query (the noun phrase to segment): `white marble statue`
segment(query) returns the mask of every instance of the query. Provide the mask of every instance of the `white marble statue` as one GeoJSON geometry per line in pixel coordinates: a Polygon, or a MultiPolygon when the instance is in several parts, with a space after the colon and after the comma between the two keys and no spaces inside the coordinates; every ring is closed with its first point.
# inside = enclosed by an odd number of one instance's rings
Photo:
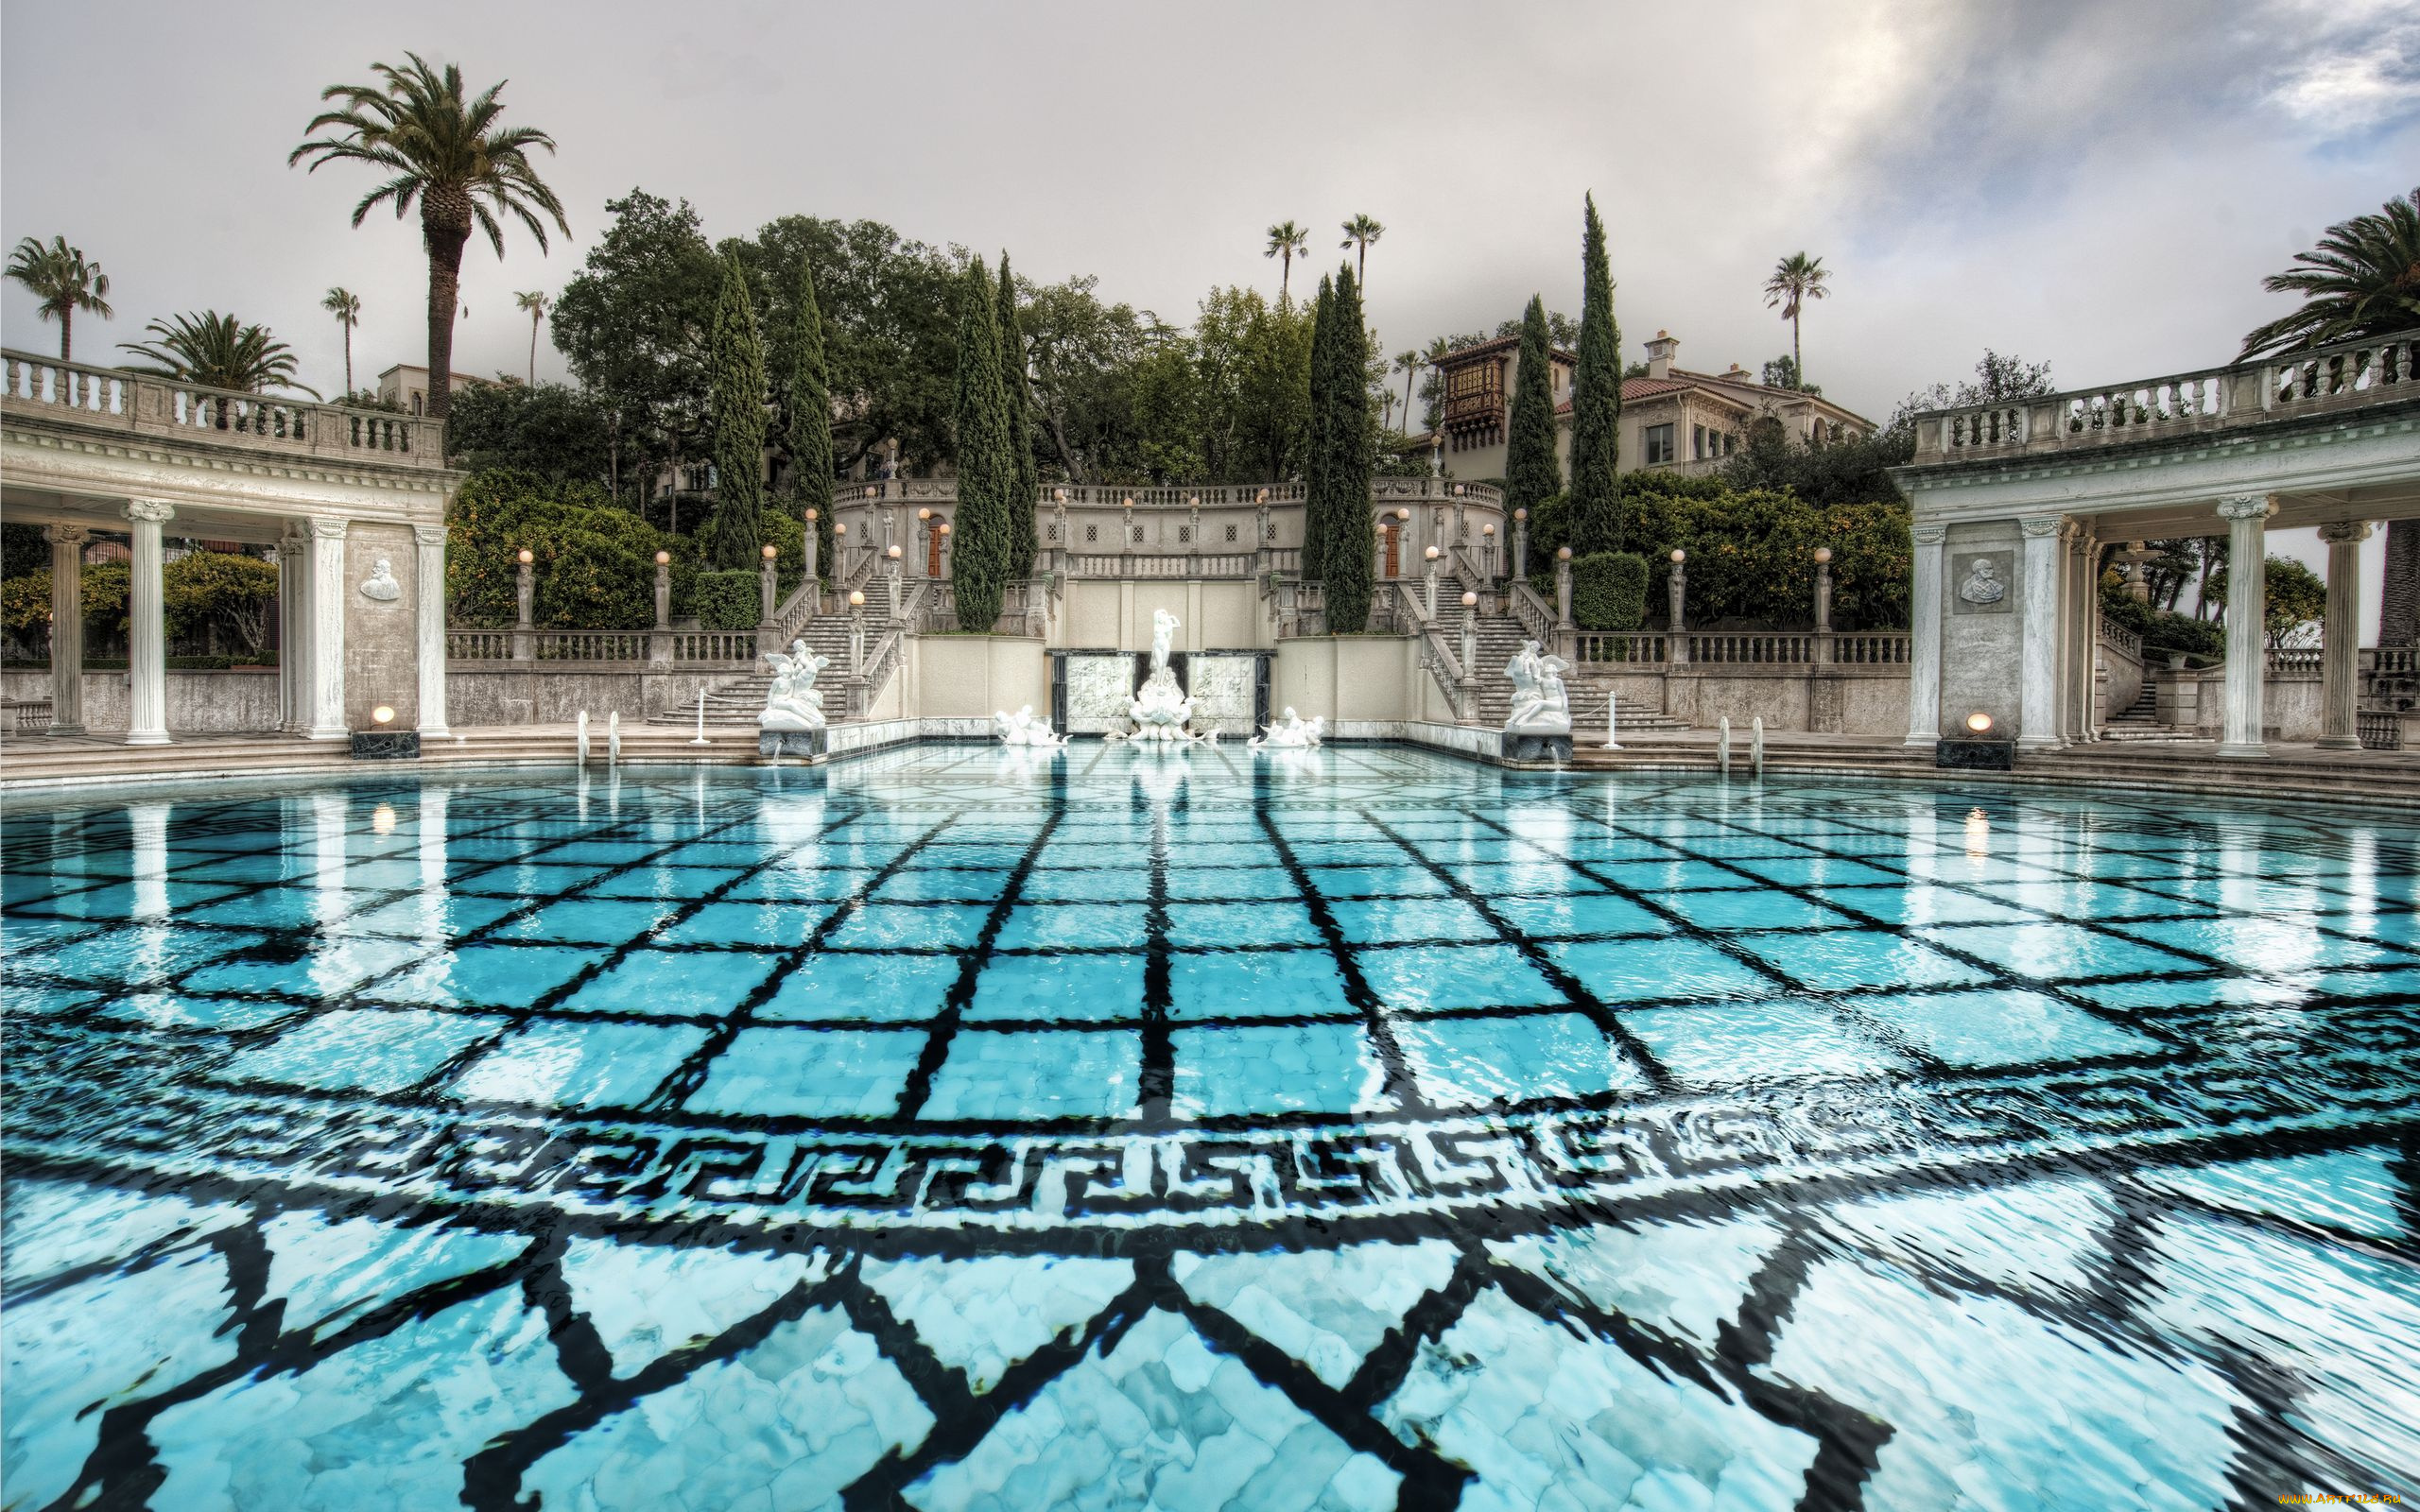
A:
{"type": "Polygon", "coordinates": [[[1292,705],[1284,709],[1282,720],[1264,728],[1263,735],[1251,739],[1247,745],[1253,748],[1296,749],[1315,747],[1321,745],[1323,732],[1324,716],[1315,716],[1307,723],[1301,719],[1292,705]]]}
{"type": "Polygon", "coordinates": [[[401,587],[393,573],[390,558],[380,558],[375,560],[371,576],[359,585],[359,592],[367,598],[380,602],[394,602],[401,597],[401,587]]]}
{"type": "Polygon", "coordinates": [[[1014,714],[996,711],[994,719],[995,732],[1006,746],[1021,747],[1057,747],[1065,744],[1064,738],[1053,732],[1048,716],[1035,716],[1030,705],[1024,705],[1014,714]]]}
{"type": "Polygon", "coordinates": [[[766,652],[763,659],[774,668],[774,679],[769,691],[766,709],[759,714],[759,730],[776,732],[804,732],[826,728],[822,693],[815,687],[818,673],[829,664],[829,659],[813,653],[803,640],[793,640],[789,653],[766,652]]]}
{"type": "Polygon", "coordinates": [[[2007,587],[1997,576],[1992,561],[1987,558],[1978,558],[1972,562],[1968,576],[1960,586],[1959,593],[1962,599],[1970,604],[1980,606],[1996,605],[2003,600],[2007,587]]]}
{"type": "Polygon", "coordinates": [[[1195,738],[1184,730],[1193,713],[1194,700],[1181,691],[1169,663],[1172,642],[1181,622],[1163,608],[1154,611],[1150,671],[1140,692],[1130,701],[1129,713],[1136,728],[1130,738],[1148,741],[1189,741],[1195,738]]]}
{"type": "Polygon", "coordinates": [[[1513,685],[1511,712],[1504,729],[1514,733],[1569,735],[1572,726],[1567,689],[1562,678],[1571,665],[1559,657],[1542,653],[1540,642],[1529,639],[1508,665],[1506,674],[1513,685]]]}

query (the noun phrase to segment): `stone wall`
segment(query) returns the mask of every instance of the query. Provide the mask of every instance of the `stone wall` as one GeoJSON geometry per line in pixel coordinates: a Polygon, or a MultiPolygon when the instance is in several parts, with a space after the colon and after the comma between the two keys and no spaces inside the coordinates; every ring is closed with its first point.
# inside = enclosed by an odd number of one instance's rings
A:
{"type": "Polygon", "coordinates": [[[583,709],[596,721],[618,712],[625,721],[640,720],[654,713],[693,705],[700,689],[727,679],[732,674],[645,670],[637,666],[569,670],[525,663],[465,666],[454,662],[448,671],[447,713],[451,728],[572,723],[583,709]]]}
{"type": "Polygon", "coordinates": [[[991,718],[994,713],[1028,706],[1046,716],[1049,710],[1048,671],[1041,640],[1021,637],[945,635],[911,637],[902,669],[910,685],[905,695],[921,717],[991,718]]]}
{"type": "Polygon", "coordinates": [[[1077,578],[1066,581],[1061,610],[1052,626],[1053,646],[1148,651],[1151,645],[1153,610],[1165,608],[1182,623],[1174,650],[1259,648],[1270,644],[1256,583],[1250,580],[1153,580],[1077,578]]]}
{"type": "MultiPolygon", "coordinates": [[[[1943,652],[1941,718],[1944,731],[1959,731],[1971,713],[1989,713],[1998,734],[2020,736],[2020,675],[2024,624],[2023,538],[2014,519],[1951,526],[1945,542],[1943,571],[1943,652]],[[1979,563],[1988,567],[2001,589],[1997,600],[1980,603],[1962,593],[1979,563]]],[[[1907,724],[1903,706],[1901,729],[1907,724]]]]}
{"type": "MultiPolygon", "coordinates": [[[[410,526],[355,521],[348,529],[344,541],[345,578],[340,590],[344,610],[344,710],[349,729],[372,729],[371,711],[383,704],[394,710],[393,729],[410,730],[419,723],[416,618],[419,594],[416,544],[410,526]],[[383,558],[401,591],[392,600],[372,599],[360,590],[383,558]]],[[[177,729],[172,709],[169,729],[177,729]]]]}
{"type": "MultiPolygon", "coordinates": [[[[166,727],[172,734],[217,734],[274,731],[280,720],[279,676],[274,667],[199,671],[169,670],[164,673],[166,727]]],[[[86,671],[81,678],[85,728],[95,731],[123,731],[130,727],[129,674],[123,671],[86,671]]],[[[52,697],[52,678],[46,670],[9,670],[0,673],[0,692],[10,701],[46,701],[52,697]]]]}

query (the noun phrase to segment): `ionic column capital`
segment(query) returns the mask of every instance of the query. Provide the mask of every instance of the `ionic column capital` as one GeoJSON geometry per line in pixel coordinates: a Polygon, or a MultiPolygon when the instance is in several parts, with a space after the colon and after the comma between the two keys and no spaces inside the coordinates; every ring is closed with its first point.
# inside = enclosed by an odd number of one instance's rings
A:
{"type": "Polygon", "coordinates": [[[2039,539],[2054,537],[2060,534],[2066,524],[2064,517],[2056,515],[2021,517],[2018,523],[2022,533],[2029,538],[2039,539]]]}
{"type": "Polygon", "coordinates": [[[324,540],[344,540],[347,534],[350,522],[342,518],[314,517],[308,521],[313,537],[324,540]]]}
{"type": "Polygon", "coordinates": [[[1946,524],[1921,524],[1911,526],[1911,536],[1914,543],[1920,545],[1941,545],[1945,540],[1947,529],[1946,524]]]}
{"type": "Polygon", "coordinates": [[[2317,529],[2320,540],[2330,544],[2355,543],[2367,540],[2373,533],[2371,523],[2364,521],[2345,521],[2324,524],[2317,529]]]}
{"type": "Polygon", "coordinates": [[[281,558],[289,559],[300,558],[307,549],[308,543],[304,538],[294,536],[287,536],[280,539],[276,546],[281,558]]]}
{"type": "Polygon", "coordinates": [[[43,526],[44,539],[53,545],[65,545],[79,546],[90,540],[91,532],[89,528],[79,524],[61,523],[43,526]]]}
{"type": "Polygon", "coordinates": [[[448,537],[448,527],[441,525],[417,524],[412,527],[416,543],[424,546],[441,546],[446,543],[448,537]]]}
{"type": "Polygon", "coordinates": [[[164,501],[145,499],[133,499],[127,503],[123,510],[125,517],[130,521],[153,524],[164,524],[174,517],[175,511],[173,505],[164,501]]]}
{"type": "Polygon", "coordinates": [[[2233,521],[2244,519],[2264,519],[2276,511],[2276,505],[2269,495],[2249,493],[2222,497],[2218,503],[2217,511],[2221,517],[2233,521]]]}

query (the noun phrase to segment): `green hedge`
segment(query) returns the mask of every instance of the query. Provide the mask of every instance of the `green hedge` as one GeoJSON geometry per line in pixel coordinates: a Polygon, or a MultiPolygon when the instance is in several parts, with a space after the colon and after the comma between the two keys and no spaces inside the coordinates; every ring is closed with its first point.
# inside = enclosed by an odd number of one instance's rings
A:
{"type": "Polygon", "coordinates": [[[1644,618],[1649,570],[1645,558],[1633,553],[1599,553],[1575,558],[1572,563],[1572,613],[1575,624],[1583,630],[1616,631],[1637,629],[1644,618]]]}
{"type": "Polygon", "coordinates": [[[703,630],[735,630],[752,628],[760,624],[761,597],[758,573],[745,570],[700,572],[696,575],[691,595],[695,612],[703,630]]]}

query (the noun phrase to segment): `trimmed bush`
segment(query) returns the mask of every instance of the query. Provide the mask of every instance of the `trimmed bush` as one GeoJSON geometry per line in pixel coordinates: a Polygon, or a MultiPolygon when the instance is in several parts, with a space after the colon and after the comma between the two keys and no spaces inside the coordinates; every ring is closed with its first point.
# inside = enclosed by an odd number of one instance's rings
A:
{"type": "Polygon", "coordinates": [[[560,628],[636,628],[653,625],[652,556],[643,556],[596,531],[568,529],[552,541],[551,554],[537,580],[532,618],[540,625],[560,628]]]}
{"type": "Polygon", "coordinates": [[[742,570],[697,573],[692,593],[693,609],[701,627],[708,630],[734,630],[753,628],[760,621],[761,603],[758,573],[742,570]]]}
{"type": "Polygon", "coordinates": [[[1635,554],[1608,552],[1575,558],[1571,565],[1573,583],[1572,615],[1578,627],[1587,630],[1612,631],[1634,629],[1643,622],[1649,569],[1644,558],[1635,554]]]}
{"type": "Polygon", "coordinates": [[[673,613],[685,613],[699,551],[695,540],[658,531],[611,500],[594,485],[562,484],[527,473],[501,471],[474,473],[448,510],[447,581],[452,623],[473,627],[509,628],[516,618],[517,551],[528,548],[533,553],[537,590],[532,620],[543,627],[589,630],[643,629],[653,625],[654,553],[663,548],[671,554],[673,613]],[[560,571],[571,576],[563,585],[553,583],[560,571]],[[566,552],[573,559],[558,568],[566,552]]]}

